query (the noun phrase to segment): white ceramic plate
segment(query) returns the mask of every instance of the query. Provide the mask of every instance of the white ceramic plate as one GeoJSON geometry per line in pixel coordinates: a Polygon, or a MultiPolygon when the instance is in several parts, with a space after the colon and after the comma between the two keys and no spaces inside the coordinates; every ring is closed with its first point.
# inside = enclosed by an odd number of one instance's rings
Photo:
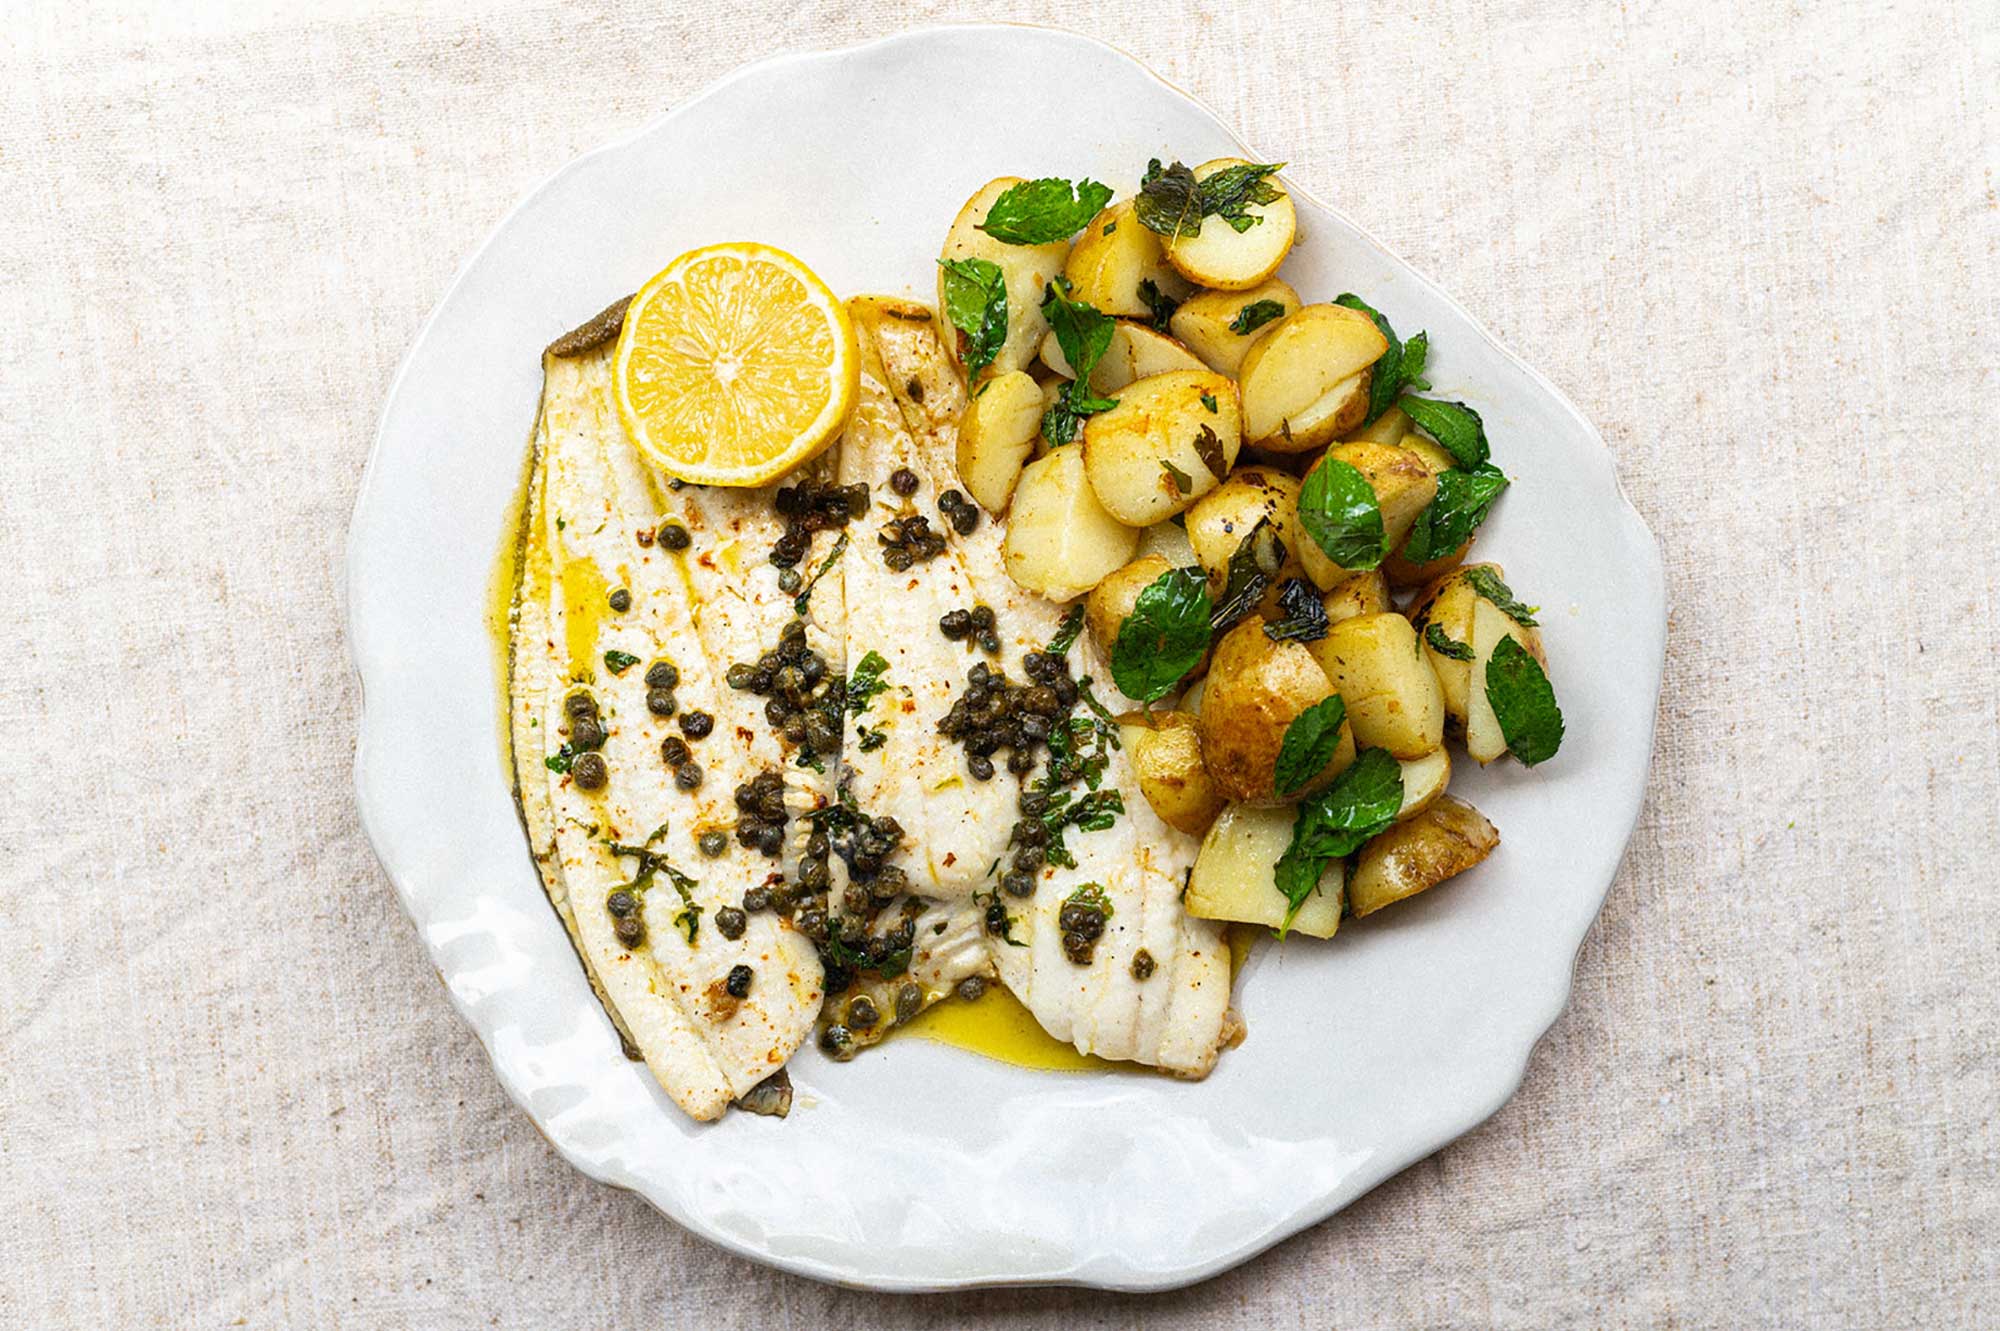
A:
{"type": "Polygon", "coordinates": [[[1271,157],[1246,148],[1214,115],[1118,51],[1072,34],[982,25],[922,31],[843,51],[784,57],[749,67],[630,136],[576,161],[528,197],[469,262],[417,340],[389,397],[352,526],[348,559],[350,634],[365,693],[356,778],[366,830],[460,1010],[480,1033],[504,1086],[563,1155],[591,1177],[636,1190],[681,1224],[730,1250],[812,1277],[899,1291],[1034,1281],[1152,1290],[1205,1278],[1324,1217],[1491,1115],[1520,1083],[1531,1050],[1566,1002],[1573,956],[1610,885],[1641,804],[1664,652],[1664,581],[1656,542],[1622,497],[1603,441],[1572,406],[1441,292],[1335,211],[1296,192],[1302,237],[1285,274],[1311,300],[1360,291],[1406,333],[1430,330],[1434,386],[1481,409],[1511,488],[1480,542],[1526,596],[1539,601],[1569,736],[1559,757],[1533,773],[1506,763],[1454,783],[1503,829],[1502,849],[1467,877],[1318,942],[1261,948],[1237,986],[1249,1038],[1198,1085],[1148,1075],[1031,1073],[932,1043],[904,1040],[836,1066],[808,1048],[792,1061],[799,1103],[787,1122],[734,1114],[705,1127],[683,1117],[619,1046],[533,873],[502,766],[495,673],[483,618],[488,578],[538,397],[538,349],[695,245],[752,237],[799,253],[838,290],[932,293],[934,255],[963,198],[994,174],[1094,176],[1129,191],[1148,158],[1271,157]]]}

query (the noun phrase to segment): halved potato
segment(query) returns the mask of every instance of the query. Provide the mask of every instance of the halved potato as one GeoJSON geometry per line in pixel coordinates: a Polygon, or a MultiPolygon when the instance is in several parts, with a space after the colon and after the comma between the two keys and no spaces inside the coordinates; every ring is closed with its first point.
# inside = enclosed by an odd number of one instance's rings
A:
{"type": "Polygon", "coordinates": [[[1325,637],[1309,645],[1311,653],[1333,687],[1342,697],[1358,744],[1386,749],[1398,759],[1419,758],[1442,745],[1445,713],[1439,682],[1425,660],[1414,627],[1404,616],[1392,612],[1354,617],[1332,626],[1325,637]]]}
{"type": "Polygon", "coordinates": [[[1297,552],[1300,545],[1310,543],[1298,526],[1297,501],[1301,486],[1297,478],[1269,466],[1243,466],[1232,472],[1226,481],[1193,504],[1186,513],[1186,534],[1196,559],[1209,575],[1211,595],[1219,596],[1227,583],[1229,561],[1258,522],[1269,518],[1275,535],[1285,548],[1286,558],[1273,582],[1272,597],[1283,579],[1302,574],[1297,552]]]}
{"type": "Polygon", "coordinates": [[[1138,379],[1121,391],[1117,406],[1085,419],[1081,449],[1091,482],[1106,510],[1129,526],[1147,526],[1173,516],[1216,487],[1233,466],[1241,443],[1240,405],[1235,383],[1210,371],[1179,370],[1138,379]]]}
{"type": "Polygon", "coordinates": [[[1421,586],[1440,578],[1458,568],[1467,557],[1476,537],[1475,532],[1449,554],[1418,564],[1412,564],[1399,553],[1392,555],[1384,561],[1383,570],[1391,585],[1398,588],[1421,586]]]}
{"type": "Polygon", "coordinates": [[[1387,349],[1387,341],[1366,315],[1335,304],[1308,304],[1272,326],[1249,347],[1237,375],[1243,392],[1245,441],[1271,451],[1293,453],[1318,448],[1359,425],[1366,412],[1369,369],[1387,349]]]}
{"type": "Polygon", "coordinates": [[[1350,577],[1323,595],[1322,600],[1330,625],[1361,615],[1380,613],[1393,609],[1385,579],[1378,569],[1350,577]]]}
{"type": "Polygon", "coordinates": [[[1023,467],[1032,453],[1043,411],[1043,396],[1039,385],[1025,372],[1011,371],[989,380],[972,397],[961,416],[956,446],[957,472],[967,492],[987,510],[998,513],[1006,508],[1023,467]]]}
{"type": "Polygon", "coordinates": [[[1362,847],[1346,889],[1353,914],[1362,916],[1427,889],[1480,863],[1499,843],[1499,831],[1473,807],[1451,796],[1443,796],[1422,813],[1392,826],[1362,847]]]}
{"type": "MultiPolygon", "coordinates": [[[[1236,626],[1215,645],[1201,703],[1200,730],[1204,760],[1215,787],[1231,802],[1262,804],[1281,802],[1275,788],[1275,767],[1286,729],[1297,716],[1335,691],[1311,652],[1294,641],[1272,642],[1264,632],[1262,619],[1252,618],[1236,626]]],[[[1324,770],[1291,798],[1311,793],[1325,785],[1354,759],[1352,727],[1343,722],[1340,748],[1324,770]]]]}
{"type": "MultiPolygon", "coordinates": [[[[1183,903],[1189,916],[1277,927],[1282,924],[1289,903],[1276,887],[1275,866],[1291,843],[1295,812],[1294,808],[1233,805],[1224,808],[1209,828],[1192,870],[1183,903]]],[[[1333,938],[1342,914],[1345,861],[1334,861],[1322,874],[1318,890],[1306,899],[1291,924],[1291,931],[1318,938],[1333,938]]]]}
{"type": "MultiPolygon", "coordinates": [[[[1399,440],[1384,440],[1380,442],[1393,442],[1417,454],[1434,474],[1457,466],[1457,459],[1440,444],[1412,428],[1408,428],[1406,420],[1406,431],[1399,440]]],[[[1399,408],[1392,408],[1390,412],[1385,412],[1383,421],[1394,415],[1404,415],[1399,408]]]]}
{"type": "Polygon", "coordinates": [[[1138,541],[1138,531],[1117,521],[1100,504],[1086,474],[1080,448],[1067,445],[1025,466],[1014,493],[1008,529],[1002,545],[1003,566],[1018,585],[1056,601],[1068,601],[1082,594],[1130,559],[1138,541]]]}
{"type": "MultiPolygon", "coordinates": [[[[1017,177],[1000,177],[983,186],[962,207],[948,231],[940,256],[944,260],[979,258],[995,263],[1005,276],[1008,315],[1007,336],[988,373],[1001,374],[1024,369],[1037,352],[1048,327],[1040,311],[1045,287],[1062,271],[1071,246],[1065,240],[1034,246],[1007,244],[978,229],[1001,194],[1022,181],[1017,177]]],[[[944,341],[955,362],[963,367],[959,336],[947,323],[944,341]]],[[[938,309],[944,310],[944,269],[938,269],[938,309]]]]}
{"type": "Polygon", "coordinates": [[[1142,532],[1138,550],[1140,556],[1156,554],[1164,558],[1173,567],[1186,567],[1194,565],[1198,562],[1184,526],[1171,520],[1146,527],[1142,532]]]}
{"type": "Polygon", "coordinates": [[[1189,835],[1202,836],[1226,803],[1215,789],[1203,763],[1196,718],[1182,711],[1152,713],[1152,726],[1130,725],[1121,728],[1121,737],[1132,763],[1142,793],[1161,821],[1189,835]]]}
{"type": "MultiPolygon", "coordinates": [[[[1180,342],[1144,324],[1122,320],[1116,321],[1108,347],[1091,374],[1090,387],[1102,396],[1112,396],[1137,379],[1174,370],[1205,370],[1209,367],[1180,342]]],[[[1067,379],[1075,376],[1052,330],[1044,339],[1039,356],[1045,366],[1067,379]]]]}
{"type": "Polygon", "coordinates": [[[1432,753],[1419,758],[1399,761],[1403,791],[1403,802],[1396,816],[1396,821],[1404,821],[1421,813],[1432,805],[1445,792],[1452,774],[1448,749],[1441,746],[1432,753]]]}
{"type": "Polygon", "coordinates": [[[1141,292],[1143,283],[1150,280],[1161,293],[1177,301],[1190,291],[1189,283],[1167,263],[1161,237],[1144,227],[1132,215],[1131,199],[1108,205],[1078,237],[1061,269],[1072,285],[1071,298],[1091,305],[1101,312],[1123,318],[1151,319],[1153,311],[1141,292]]]}
{"type": "MultiPolygon", "coordinates": [[[[1206,217],[1195,235],[1176,237],[1165,242],[1166,259],[1184,278],[1203,287],[1236,291],[1256,286],[1277,270],[1296,239],[1296,211],[1289,193],[1283,192],[1269,204],[1247,204],[1244,214],[1260,220],[1240,232],[1218,216],[1206,217]]],[[[1192,168],[1196,180],[1203,180],[1227,168],[1249,164],[1239,158],[1217,158],[1192,168]]],[[[1274,176],[1265,178],[1276,187],[1274,176]]]]}
{"type": "MultiPolygon", "coordinates": [[[[1410,529],[1436,493],[1436,477],[1416,454],[1396,446],[1363,442],[1334,445],[1311,469],[1316,470],[1330,459],[1346,463],[1358,471],[1374,491],[1382,516],[1387,548],[1395,551],[1407,539],[1410,529]]],[[[1335,562],[1314,542],[1307,540],[1300,559],[1308,576],[1322,589],[1334,588],[1353,574],[1335,562]]]]}
{"type": "Polygon", "coordinates": [[[1176,706],[1179,711],[1199,718],[1206,689],[1207,679],[1205,675],[1185,690],[1176,706]]]}
{"type": "Polygon", "coordinates": [[[1468,755],[1483,765],[1496,760],[1507,752],[1507,742],[1489,700],[1485,684],[1487,666],[1495,649],[1503,638],[1514,637],[1540,664],[1547,665],[1538,630],[1522,625],[1481,595],[1474,600],[1471,645],[1475,654],[1469,668],[1465,740],[1468,755]]]}
{"type": "Polygon", "coordinates": [[[1236,376],[1251,345],[1279,320],[1297,311],[1302,304],[1295,290],[1283,280],[1274,277],[1242,291],[1203,290],[1191,296],[1176,311],[1169,324],[1174,335],[1214,371],[1236,376]],[[1281,313],[1246,333],[1237,333],[1232,326],[1246,308],[1260,302],[1272,302],[1282,307],[1281,313]]]}
{"type": "Polygon", "coordinates": [[[1349,434],[1342,442],[1357,443],[1363,442],[1390,445],[1403,444],[1410,427],[1408,416],[1399,406],[1390,406],[1380,417],[1349,434]]]}
{"type": "Polygon", "coordinates": [[[1108,659],[1125,621],[1132,614],[1139,593],[1172,567],[1164,557],[1140,555],[1099,581],[1086,598],[1086,626],[1108,659]]]}
{"type": "MultiPolygon", "coordinates": [[[[1434,625],[1448,642],[1471,648],[1474,605],[1478,595],[1458,571],[1430,583],[1411,604],[1408,615],[1423,644],[1424,654],[1438,680],[1446,716],[1460,733],[1466,720],[1471,661],[1456,658],[1438,650],[1430,640],[1429,629],[1434,625]]],[[[1498,565],[1486,565],[1497,570],[1498,565]]]]}

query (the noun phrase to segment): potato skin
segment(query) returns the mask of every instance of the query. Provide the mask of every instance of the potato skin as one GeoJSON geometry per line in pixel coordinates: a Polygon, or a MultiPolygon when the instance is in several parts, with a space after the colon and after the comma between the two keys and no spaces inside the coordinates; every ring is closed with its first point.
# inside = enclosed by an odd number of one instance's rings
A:
{"type": "Polygon", "coordinates": [[[1265,450],[1288,453],[1305,452],[1334,442],[1340,435],[1358,426],[1366,413],[1369,371],[1387,348],[1387,341],[1367,316],[1334,304],[1311,304],[1268,326],[1246,351],[1237,376],[1243,393],[1245,441],[1265,450]]]}
{"type": "MultiPolygon", "coordinates": [[[[1381,416],[1345,437],[1342,442],[1353,443],[1363,442],[1390,445],[1403,445],[1410,428],[1409,417],[1399,406],[1391,406],[1385,410],[1381,416]]],[[[1433,466],[1432,471],[1440,470],[1433,466]]]]}
{"type": "MultiPolygon", "coordinates": [[[[1230,290],[1248,289],[1261,283],[1278,269],[1296,239],[1296,209],[1287,190],[1269,204],[1250,204],[1244,211],[1263,220],[1239,233],[1219,219],[1209,219],[1194,236],[1182,236],[1165,242],[1166,259],[1185,279],[1207,288],[1230,290]]],[[[1241,158],[1224,157],[1202,163],[1191,170],[1199,181],[1227,168],[1248,164],[1241,158]]]]}
{"type": "Polygon", "coordinates": [[[1498,830],[1472,806],[1446,794],[1419,815],[1397,823],[1362,847],[1346,889],[1352,913],[1359,917],[1423,891],[1480,863],[1500,842],[1498,830]]]}
{"type": "Polygon", "coordinates": [[[1226,585],[1229,560],[1260,520],[1268,519],[1287,553],[1270,596],[1275,601],[1277,581],[1303,573],[1297,550],[1302,543],[1311,543],[1298,526],[1297,502],[1300,489],[1298,478],[1268,466],[1243,466],[1232,472],[1226,481],[1194,503],[1186,513],[1186,533],[1197,560],[1209,576],[1211,595],[1219,596],[1226,585]]]}
{"type": "Polygon", "coordinates": [[[1080,450],[1073,445],[1060,448],[1025,466],[1015,490],[1002,555],[1005,569],[1019,586],[1060,602],[1074,599],[1130,560],[1138,540],[1138,530],[1118,523],[1098,502],[1086,475],[1080,450]]]}
{"type": "Polygon", "coordinates": [[[1216,372],[1236,376],[1251,345],[1280,320],[1302,307],[1297,292],[1283,280],[1274,277],[1242,291],[1201,290],[1188,298],[1173,314],[1169,325],[1174,335],[1216,372]],[[1283,307],[1283,314],[1246,334],[1236,333],[1230,326],[1245,308],[1260,301],[1274,301],[1283,307]]]}
{"type": "Polygon", "coordinates": [[[1153,313],[1141,293],[1141,283],[1151,279],[1163,293],[1177,300],[1190,292],[1189,284],[1168,264],[1160,236],[1141,225],[1133,216],[1131,199],[1110,204],[1079,234],[1061,269],[1072,285],[1072,299],[1090,304],[1101,312],[1122,318],[1150,319],[1153,313]]]}
{"type": "Polygon", "coordinates": [[[1149,526],[1181,512],[1222,481],[1201,454],[1202,441],[1212,434],[1224,475],[1234,464],[1241,442],[1240,404],[1235,383],[1210,371],[1175,371],[1136,380],[1121,392],[1117,406],[1084,420],[1081,450],[1091,483],[1105,509],[1120,521],[1135,527],[1149,526]],[[1177,467],[1189,487],[1184,493],[1167,466],[1177,467]],[[1216,404],[1210,411],[1203,398],[1216,404]]]}
{"type": "Polygon", "coordinates": [[[1446,638],[1470,648],[1473,644],[1474,608],[1479,596],[1465,577],[1474,568],[1490,569],[1496,576],[1504,576],[1499,564],[1483,563],[1448,572],[1423,588],[1409,605],[1408,616],[1423,645],[1424,654],[1438,680],[1445,711],[1454,734],[1462,734],[1467,717],[1472,662],[1458,660],[1437,651],[1428,640],[1427,629],[1435,623],[1446,638]]]}
{"type": "MultiPolygon", "coordinates": [[[[1421,586],[1443,576],[1463,564],[1476,537],[1475,532],[1450,553],[1419,564],[1412,563],[1404,557],[1403,548],[1407,541],[1407,535],[1391,544],[1393,552],[1384,563],[1383,569],[1392,587],[1403,588],[1421,586]]],[[[1406,430],[1399,445],[1419,457],[1434,476],[1456,466],[1456,460],[1436,442],[1413,430],[1406,430]]],[[[1376,423],[1404,415],[1399,408],[1392,408],[1376,423]]]]}
{"type": "MultiPolygon", "coordinates": [[[[1070,247],[1064,240],[1032,247],[1007,244],[978,229],[1001,194],[1022,181],[1017,177],[1002,177],[989,182],[967,200],[948,231],[940,257],[945,260],[980,258],[997,264],[1006,279],[1008,310],[1008,334],[987,375],[1025,369],[1037,352],[1049,328],[1040,311],[1045,286],[1062,270],[1070,247]]],[[[954,362],[963,368],[957,331],[947,323],[941,325],[945,345],[954,362]]],[[[938,310],[944,310],[944,271],[938,273],[938,310]]]]}
{"type": "Polygon", "coordinates": [[[1404,790],[1403,804],[1396,815],[1396,822],[1405,821],[1420,814],[1433,805],[1445,793],[1452,771],[1449,749],[1440,747],[1422,758],[1399,761],[1404,790]]]}
{"type": "Polygon", "coordinates": [[[992,513],[1006,509],[1023,466],[1032,453],[1043,409],[1043,397],[1039,385],[1025,372],[1013,371],[993,377],[970,400],[960,420],[956,445],[956,461],[960,481],[975,500],[992,513]]]}
{"type": "Polygon", "coordinates": [[[1327,635],[1309,646],[1334,690],[1342,696],[1358,745],[1384,748],[1398,759],[1420,758],[1442,745],[1445,710],[1438,678],[1427,665],[1414,626],[1401,615],[1392,612],[1353,617],[1331,627],[1327,635]]]}
{"type": "Polygon", "coordinates": [[[1210,778],[1202,759],[1197,718],[1182,712],[1153,713],[1153,727],[1128,727],[1128,747],[1141,792],[1163,822],[1194,837],[1204,834],[1226,803],[1210,778]]]}
{"type": "Polygon", "coordinates": [[[1086,600],[1086,626],[1108,660],[1124,622],[1132,613],[1139,593],[1172,567],[1164,557],[1157,555],[1142,555],[1103,578],[1090,592],[1086,600]]]}
{"type": "MultiPolygon", "coordinates": [[[[1237,625],[1216,644],[1201,701],[1200,728],[1202,755],[1214,786],[1227,799],[1235,803],[1268,804],[1281,802],[1275,790],[1275,766],[1286,728],[1301,713],[1335,691],[1311,652],[1294,641],[1273,642],[1264,634],[1262,619],[1252,618],[1237,625]]],[[[1346,765],[1339,754],[1323,773],[1293,798],[1320,787],[1346,765]]],[[[1342,753],[1350,763],[1353,757],[1348,727],[1344,725],[1342,753]]]]}
{"type": "MultiPolygon", "coordinates": [[[[1314,465],[1308,475],[1333,461],[1345,463],[1360,473],[1374,491],[1382,516],[1387,548],[1395,550],[1407,539],[1410,529],[1436,493],[1436,478],[1415,454],[1396,446],[1362,442],[1334,445],[1314,465]]],[[[1333,588],[1352,576],[1352,572],[1335,563],[1317,544],[1308,540],[1299,557],[1307,575],[1323,590],[1333,588]]]]}

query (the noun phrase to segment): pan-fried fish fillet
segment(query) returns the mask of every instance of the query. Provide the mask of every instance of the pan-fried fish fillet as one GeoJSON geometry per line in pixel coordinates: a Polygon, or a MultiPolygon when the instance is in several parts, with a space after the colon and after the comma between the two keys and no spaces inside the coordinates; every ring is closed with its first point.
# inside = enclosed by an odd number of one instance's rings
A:
{"type": "MultiPolygon", "coordinates": [[[[728,663],[756,658],[793,614],[764,555],[780,530],[767,492],[660,491],[627,442],[610,400],[609,347],[601,345],[569,356],[548,355],[523,579],[512,648],[517,777],[533,848],[551,896],[613,1017],[674,1101],[696,1119],[712,1119],[774,1074],[809,1033],[821,1000],[822,967],[811,943],[770,912],[751,914],[739,939],[728,940],[714,924],[715,911],[739,904],[746,889],[777,877],[779,863],[729,839],[719,858],[700,853],[701,833],[734,826],[733,789],[785,760],[751,698],[722,683],[728,663]],[[710,737],[686,740],[705,778],[692,793],[678,788],[661,755],[662,742],[683,729],[648,710],[646,669],[659,658],[675,664],[679,713],[707,711],[716,721],[710,737]],[[597,792],[580,788],[563,748],[574,727],[565,700],[580,688],[594,698],[607,735],[600,751],[610,778],[597,792]],[[629,948],[619,941],[607,898],[638,881],[644,940],[629,948]],[[646,542],[671,505],[673,516],[706,536],[692,559],[646,542]],[[726,981],[737,965],[754,975],[747,995],[731,996],[726,981]],[[611,609],[609,593],[623,587],[632,598],[626,613],[611,609]],[[615,670],[605,653],[627,653],[637,661],[615,670]]],[[[822,800],[827,779],[786,768],[790,801],[822,800]]]]}

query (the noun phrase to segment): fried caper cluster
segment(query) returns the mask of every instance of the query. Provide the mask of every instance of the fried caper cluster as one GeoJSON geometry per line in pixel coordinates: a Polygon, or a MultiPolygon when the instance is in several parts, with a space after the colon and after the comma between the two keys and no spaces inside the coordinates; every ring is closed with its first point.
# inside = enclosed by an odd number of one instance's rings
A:
{"type": "Polygon", "coordinates": [[[770,563],[780,568],[779,585],[787,594],[797,592],[804,581],[797,567],[809,551],[813,533],[844,527],[850,520],[863,516],[869,508],[869,488],[864,482],[845,486],[816,481],[806,481],[794,486],[781,487],[774,496],[774,507],[786,520],[786,528],[769,553],[770,563]]]}
{"type": "Polygon", "coordinates": [[[990,780],[996,771],[993,755],[1006,748],[1008,771],[1020,776],[1033,770],[1036,759],[1035,746],[1046,742],[1055,725],[1065,718],[1080,694],[1064,657],[1033,651],[1023,657],[1023,669],[1029,676],[1029,683],[1017,683],[980,661],[967,672],[966,685],[938,726],[941,733],[961,744],[968,754],[967,768],[976,780],[990,780]]]}
{"type": "Polygon", "coordinates": [[[748,691],[765,698],[766,721],[787,745],[799,748],[801,761],[811,764],[833,756],[840,745],[842,711],[845,700],[845,679],[830,672],[826,659],[808,645],[804,622],[796,619],[785,624],[777,648],[764,652],[754,664],[738,662],[725,673],[725,681],[732,689],[748,691]]]}
{"type": "Polygon", "coordinates": [[[1066,958],[1078,965],[1089,965],[1094,956],[1094,950],[1106,927],[1107,914],[1101,902],[1078,894],[1063,903],[1058,918],[1062,944],[1066,958]]]}
{"type": "Polygon", "coordinates": [[[599,751],[608,737],[596,700],[588,691],[578,690],[566,696],[563,707],[570,731],[566,746],[572,754],[569,773],[577,788],[585,790],[600,790],[608,783],[608,765],[599,751]]]}
{"type": "Polygon", "coordinates": [[[946,550],[946,539],[943,533],[932,528],[928,518],[919,513],[890,519],[882,528],[877,537],[885,567],[894,572],[901,572],[941,555],[946,550]]]}
{"type": "Polygon", "coordinates": [[[777,769],[767,769],[748,782],[738,785],[733,794],[738,813],[736,835],[741,844],[775,859],[783,848],[787,811],[784,799],[784,778],[777,769]]]}

